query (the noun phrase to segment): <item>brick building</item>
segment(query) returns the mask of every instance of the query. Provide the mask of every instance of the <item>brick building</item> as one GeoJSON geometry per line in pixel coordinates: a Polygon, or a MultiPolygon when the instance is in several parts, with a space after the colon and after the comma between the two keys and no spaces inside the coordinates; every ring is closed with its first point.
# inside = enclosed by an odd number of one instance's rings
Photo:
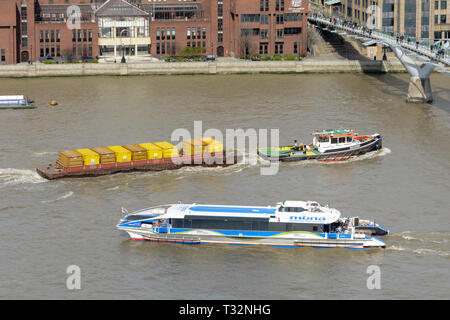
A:
{"type": "Polygon", "coordinates": [[[73,56],[78,58],[89,56],[152,55],[156,56],[177,55],[186,47],[201,47],[202,54],[212,54],[218,56],[238,56],[259,54],[263,55],[307,53],[307,22],[308,0],[0,0],[0,63],[13,63],[34,61],[49,55],[55,58],[73,56]],[[76,12],[70,10],[74,4],[79,12],[80,25],[75,28],[70,24],[76,12]]]}

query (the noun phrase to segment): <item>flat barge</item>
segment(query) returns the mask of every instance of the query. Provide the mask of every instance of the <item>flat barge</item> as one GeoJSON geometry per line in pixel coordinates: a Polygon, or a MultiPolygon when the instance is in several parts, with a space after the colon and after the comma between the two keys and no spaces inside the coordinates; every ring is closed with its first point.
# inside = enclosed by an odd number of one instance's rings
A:
{"type": "Polygon", "coordinates": [[[91,177],[114,174],[121,172],[174,170],[189,166],[216,167],[225,167],[236,164],[242,160],[243,155],[234,150],[224,150],[220,142],[207,138],[208,143],[203,143],[198,150],[188,147],[195,142],[184,142],[183,147],[180,151],[168,142],[158,143],[147,143],[136,145],[104,147],[100,148],[71,150],[59,152],[59,157],[56,163],[37,167],[36,170],[39,175],[49,180],[64,178],[70,178],[91,177]]]}

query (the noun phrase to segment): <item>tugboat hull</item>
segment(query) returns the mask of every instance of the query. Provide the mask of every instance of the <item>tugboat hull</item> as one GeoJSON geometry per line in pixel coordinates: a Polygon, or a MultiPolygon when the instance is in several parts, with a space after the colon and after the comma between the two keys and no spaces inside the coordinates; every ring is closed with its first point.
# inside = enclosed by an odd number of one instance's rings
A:
{"type": "Polygon", "coordinates": [[[379,134],[371,140],[354,147],[348,147],[329,152],[319,153],[313,153],[309,154],[301,151],[295,151],[277,156],[271,156],[264,153],[258,151],[258,155],[267,160],[274,162],[280,161],[283,162],[287,162],[307,160],[330,161],[344,161],[364,154],[370,152],[380,150],[382,147],[382,138],[379,134]]]}

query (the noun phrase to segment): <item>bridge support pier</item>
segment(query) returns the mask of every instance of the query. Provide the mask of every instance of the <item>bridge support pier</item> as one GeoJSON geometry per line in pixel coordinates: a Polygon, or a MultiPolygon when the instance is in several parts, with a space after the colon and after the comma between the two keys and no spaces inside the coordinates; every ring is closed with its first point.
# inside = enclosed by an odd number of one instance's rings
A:
{"type": "Polygon", "coordinates": [[[407,98],[407,102],[422,103],[430,103],[433,101],[430,80],[430,75],[433,70],[437,65],[430,62],[427,62],[419,65],[406,55],[403,49],[399,45],[388,43],[388,44],[409,73],[411,77],[409,81],[409,85],[407,98]]]}
{"type": "Polygon", "coordinates": [[[423,79],[417,77],[411,76],[409,83],[408,93],[407,98],[407,102],[416,103],[431,103],[433,100],[431,87],[430,82],[430,77],[423,79]]]}

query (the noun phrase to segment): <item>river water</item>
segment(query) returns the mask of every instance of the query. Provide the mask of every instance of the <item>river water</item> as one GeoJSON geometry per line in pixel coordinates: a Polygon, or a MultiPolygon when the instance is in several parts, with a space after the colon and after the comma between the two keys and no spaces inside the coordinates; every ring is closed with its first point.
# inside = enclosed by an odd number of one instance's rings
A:
{"type": "Polygon", "coordinates": [[[0,299],[14,299],[341,299],[355,298],[366,299],[449,299],[450,234],[449,229],[450,186],[450,77],[434,73],[431,80],[435,102],[431,105],[405,103],[408,75],[309,74],[305,75],[248,75],[0,79],[0,94],[28,94],[39,108],[32,110],[2,110],[0,116],[0,299]],[[55,162],[58,150],[169,140],[173,129],[180,128],[192,129],[196,120],[203,120],[203,129],[252,128],[280,128],[280,143],[291,143],[295,139],[310,143],[312,130],[339,127],[352,128],[361,134],[382,133],[384,149],[363,159],[340,163],[311,163],[281,164],[277,175],[261,175],[261,163],[245,163],[225,168],[200,168],[154,173],[123,173],[104,177],[47,181],[35,174],[35,166],[55,162]],[[222,204],[271,205],[286,199],[315,200],[339,209],[343,215],[371,218],[391,230],[391,234],[384,238],[388,248],[363,250],[298,248],[293,249],[255,246],[205,245],[192,246],[176,244],[131,241],[115,227],[121,215],[121,205],[131,211],[157,204],[176,202],[222,204]],[[69,265],[79,266],[81,273],[81,290],[68,290],[66,286],[69,265]],[[379,266],[381,289],[368,289],[368,266],[379,266]],[[50,100],[58,100],[59,106],[49,107],[50,100]]]}

